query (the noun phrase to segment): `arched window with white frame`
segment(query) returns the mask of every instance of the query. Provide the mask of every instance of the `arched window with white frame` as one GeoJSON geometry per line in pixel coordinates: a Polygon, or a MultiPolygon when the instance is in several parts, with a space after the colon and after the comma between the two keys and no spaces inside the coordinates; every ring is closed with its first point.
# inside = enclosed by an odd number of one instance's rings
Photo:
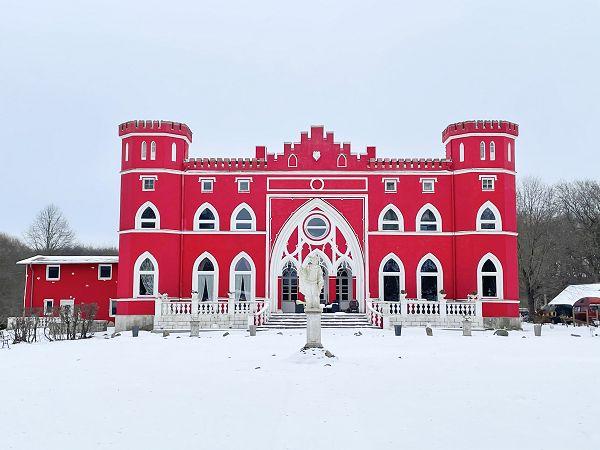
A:
{"type": "Polygon", "coordinates": [[[484,141],[481,141],[480,146],[480,158],[481,160],[485,160],[486,158],[486,146],[484,141]]]}
{"type": "Polygon", "coordinates": [[[496,159],[496,151],[495,153],[496,148],[495,143],[492,141],[490,144],[489,151],[490,149],[490,160],[493,161],[496,159]]]}
{"type": "Polygon", "coordinates": [[[196,231],[219,231],[219,217],[217,212],[215,208],[209,203],[204,203],[197,209],[194,218],[193,229],[196,231]]]}
{"type": "Polygon", "coordinates": [[[395,205],[389,204],[382,210],[379,216],[378,223],[378,229],[381,231],[404,231],[404,226],[403,217],[400,211],[395,205]]]}
{"type": "Polygon", "coordinates": [[[134,265],[133,296],[134,298],[147,297],[156,297],[158,294],[158,279],[159,275],[158,268],[158,263],[151,253],[145,252],[138,257],[134,265]]]}
{"type": "Polygon", "coordinates": [[[439,293],[443,288],[443,272],[441,263],[433,254],[429,253],[420,260],[417,266],[417,294],[418,298],[430,301],[437,301],[439,298],[439,293]]]}
{"type": "Polygon", "coordinates": [[[496,206],[490,201],[486,201],[479,209],[477,213],[477,217],[476,228],[477,231],[502,231],[502,222],[500,213],[496,206]]]}
{"type": "Polygon", "coordinates": [[[421,232],[442,232],[442,221],[441,216],[438,210],[432,204],[428,203],[423,206],[418,212],[416,218],[416,231],[421,232]]]}
{"type": "Polygon", "coordinates": [[[146,230],[151,229],[160,229],[160,216],[158,210],[154,204],[148,201],[141,205],[136,214],[135,219],[135,229],[142,229],[146,230]]]}
{"type": "Polygon", "coordinates": [[[347,159],[345,155],[343,154],[339,154],[337,158],[337,167],[342,168],[347,167],[347,159]]]}
{"type": "Polygon", "coordinates": [[[141,145],[141,160],[146,160],[147,158],[147,145],[146,141],[143,141],[141,145]]]}
{"type": "Polygon", "coordinates": [[[251,301],[255,298],[256,275],[255,265],[250,257],[245,252],[241,252],[233,260],[230,267],[230,292],[233,292],[235,296],[235,301],[251,301]]]}
{"type": "Polygon", "coordinates": [[[297,167],[298,164],[297,157],[295,154],[291,154],[288,158],[288,167],[293,168],[297,167]]]}
{"type": "Polygon", "coordinates": [[[508,162],[511,162],[512,158],[512,147],[510,142],[508,143],[508,147],[507,156],[508,162]]]}
{"type": "Polygon", "coordinates": [[[125,148],[125,160],[126,162],[129,161],[129,143],[126,143],[125,148]]]}
{"type": "Polygon", "coordinates": [[[502,266],[498,258],[490,252],[480,259],[477,269],[478,291],[478,296],[481,298],[494,298],[503,299],[503,271],[502,266]]]}
{"type": "Polygon", "coordinates": [[[385,301],[398,301],[400,298],[400,294],[405,288],[405,275],[403,263],[398,256],[393,253],[390,253],[383,258],[379,268],[379,299],[385,301]]]}
{"type": "Polygon", "coordinates": [[[153,141],[151,142],[150,159],[152,160],[156,160],[157,147],[155,141],[153,141]]]}
{"type": "Polygon", "coordinates": [[[192,284],[192,290],[197,293],[199,301],[217,301],[218,297],[218,265],[216,260],[209,252],[205,252],[194,261],[192,284]]]}
{"type": "Polygon", "coordinates": [[[177,147],[175,142],[173,143],[172,144],[172,153],[171,158],[172,156],[172,162],[175,162],[177,158],[177,147]]]}
{"type": "Polygon", "coordinates": [[[251,207],[244,202],[236,207],[232,213],[231,217],[230,230],[233,231],[256,231],[256,217],[251,207]]]}
{"type": "Polygon", "coordinates": [[[459,160],[460,162],[464,162],[465,150],[464,145],[465,144],[461,142],[459,146],[459,160]]]}

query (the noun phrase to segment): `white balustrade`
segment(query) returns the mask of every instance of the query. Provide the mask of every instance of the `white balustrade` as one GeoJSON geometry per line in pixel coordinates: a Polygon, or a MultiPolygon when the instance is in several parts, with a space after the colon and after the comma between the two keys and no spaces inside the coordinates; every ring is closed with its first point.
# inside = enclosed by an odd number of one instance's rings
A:
{"type": "Polygon", "coordinates": [[[481,317],[481,309],[480,302],[476,301],[451,301],[444,299],[437,301],[433,301],[414,299],[402,299],[396,302],[391,301],[375,301],[367,303],[367,310],[372,309],[371,313],[376,313],[385,316],[440,316],[481,317]]]}
{"type": "Polygon", "coordinates": [[[269,319],[270,315],[270,301],[265,301],[263,302],[256,302],[257,312],[254,313],[254,325],[259,326],[263,325],[269,319]]]}

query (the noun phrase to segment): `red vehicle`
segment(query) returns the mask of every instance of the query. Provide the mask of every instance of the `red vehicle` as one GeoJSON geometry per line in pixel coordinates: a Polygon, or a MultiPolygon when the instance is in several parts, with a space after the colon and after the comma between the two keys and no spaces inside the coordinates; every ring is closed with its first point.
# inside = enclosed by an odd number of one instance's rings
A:
{"type": "Polygon", "coordinates": [[[595,323],[599,320],[600,298],[598,297],[584,297],[575,302],[573,306],[573,316],[575,320],[588,323],[595,323]]]}

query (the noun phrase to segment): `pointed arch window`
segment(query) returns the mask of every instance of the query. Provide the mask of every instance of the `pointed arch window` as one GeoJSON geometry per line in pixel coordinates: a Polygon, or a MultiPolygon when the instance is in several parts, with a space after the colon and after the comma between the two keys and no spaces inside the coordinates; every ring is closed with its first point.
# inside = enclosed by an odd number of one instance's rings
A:
{"type": "Polygon", "coordinates": [[[151,202],[145,202],[139,209],[136,215],[135,222],[135,229],[160,229],[160,217],[157,209],[151,202]]]}
{"type": "Polygon", "coordinates": [[[256,231],[256,221],[255,216],[253,210],[249,206],[245,204],[241,204],[232,212],[231,229],[233,231],[256,231]]]}
{"type": "Polygon", "coordinates": [[[489,253],[480,260],[478,267],[478,293],[481,298],[503,298],[503,274],[502,267],[499,261],[493,254],[489,253]]]}
{"type": "Polygon", "coordinates": [[[486,147],[485,142],[481,141],[480,146],[480,158],[481,160],[485,160],[486,158],[486,147]]]}
{"type": "Polygon", "coordinates": [[[337,158],[337,167],[341,168],[346,167],[347,167],[347,159],[345,155],[344,154],[340,154],[337,158]]]}
{"type": "Polygon", "coordinates": [[[477,231],[502,231],[502,223],[500,213],[498,209],[492,203],[488,201],[481,206],[478,211],[477,216],[477,225],[476,227],[477,231]]]}
{"type": "Polygon", "coordinates": [[[134,297],[149,297],[158,295],[158,266],[153,256],[147,252],[139,257],[134,266],[134,297]]]}
{"type": "Polygon", "coordinates": [[[129,143],[126,143],[125,146],[125,160],[126,162],[129,161],[129,143]]]}
{"type": "Polygon", "coordinates": [[[194,219],[194,230],[199,231],[215,231],[219,230],[219,220],[218,215],[216,210],[210,203],[205,203],[199,207],[195,214],[194,219]]]}
{"type": "Polygon", "coordinates": [[[232,276],[230,283],[235,296],[235,301],[250,301],[253,299],[254,285],[254,267],[250,259],[246,256],[241,256],[232,262],[232,276]]]}
{"type": "Polygon", "coordinates": [[[388,205],[381,213],[379,219],[379,231],[403,231],[404,229],[403,219],[402,215],[398,209],[393,205],[388,205]]]}
{"type": "Polygon", "coordinates": [[[291,154],[288,158],[288,167],[294,168],[298,166],[297,156],[293,154],[291,154]]]}
{"type": "Polygon", "coordinates": [[[386,301],[398,301],[400,297],[400,292],[403,288],[403,271],[399,262],[394,256],[387,256],[382,263],[380,270],[380,299],[386,301]]]}
{"type": "Polygon", "coordinates": [[[143,141],[141,145],[141,160],[146,160],[147,158],[147,145],[146,141],[143,141]]]}
{"type": "Polygon", "coordinates": [[[464,147],[464,143],[460,143],[459,148],[459,160],[460,162],[464,162],[464,151],[465,151],[464,147]]]}
{"type": "Polygon", "coordinates": [[[417,214],[417,219],[416,230],[422,232],[438,232],[442,231],[442,223],[440,214],[437,210],[433,205],[428,204],[423,206],[417,214]]]}
{"type": "Polygon", "coordinates": [[[205,302],[208,301],[217,301],[217,291],[218,287],[216,263],[212,257],[205,256],[200,261],[196,263],[195,270],[195,278],[193,288],[197,293],[199,301],[205,302]]]}
{"type": "Polygon", "coordinates": [[[156,160],[156,155],[157,149],[156,142],[154,141],[151,142],[150,159],[152,160],[156,160]]]}
{"type": "Polygon", "coordinates": [[[172,162],[175,162],[177,158],[177,148],[176,143],[172,143],[172,153],[171,158],[172,156],[172,162]]]}
{"type": "Polygon", "coordinates": [[[417,282],[418,294],[419,298],[431,301],[438,300],[438,294],[442,287],[442,275],[439,261],[430,254],[422,259],[418,267],[417,282]]]}
{"type": "Polygon", "coordinates": [[[511,162],[512,158],[512,148],[511,143],[508,143],[508,147],[507,156],[508,162],[511,162]]]}
{"type": "Polygon", "coordinates": [[[492,141],[490,144],[489,151],[490,149],[490,160],[493,161],[496,159],[496,147],[494,142],[492,141]]]}

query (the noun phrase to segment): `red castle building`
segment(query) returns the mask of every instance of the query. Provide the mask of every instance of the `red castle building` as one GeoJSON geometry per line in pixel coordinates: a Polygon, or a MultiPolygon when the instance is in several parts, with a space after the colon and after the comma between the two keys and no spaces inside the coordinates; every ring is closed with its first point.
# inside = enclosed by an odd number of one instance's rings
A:
{"type": "Polygon", "coordinates": [[[441,133],[446,157],[439,159],[377,159],[375,147],[367,147],[364,153],[352,153],[349,143],[339,143],[321,126],[314,126],[295,143],[285,143],[281,153],[271,153],[259,145],[253,158],[190,158],[192,133],[187,124],[163,121],[129,121],[118,126],[121,139],[121,185],[117,295],[111,298],[117,329],[126,329],[135,324],[153,328],[189,329],[191,321],[198,319],[202,326],[246,326],[249,317],[261,325],[279,314],[299,311],[298,270],[310,254],[318,255],[327,282],[321,296],[327,310],[364,312],[373,324],[452,324],[469,316],[476,322],[518,318],[518,290],[515,167],[515,143],[519,126],[507,121],[464,121],[450,125],[441,133]]]}

